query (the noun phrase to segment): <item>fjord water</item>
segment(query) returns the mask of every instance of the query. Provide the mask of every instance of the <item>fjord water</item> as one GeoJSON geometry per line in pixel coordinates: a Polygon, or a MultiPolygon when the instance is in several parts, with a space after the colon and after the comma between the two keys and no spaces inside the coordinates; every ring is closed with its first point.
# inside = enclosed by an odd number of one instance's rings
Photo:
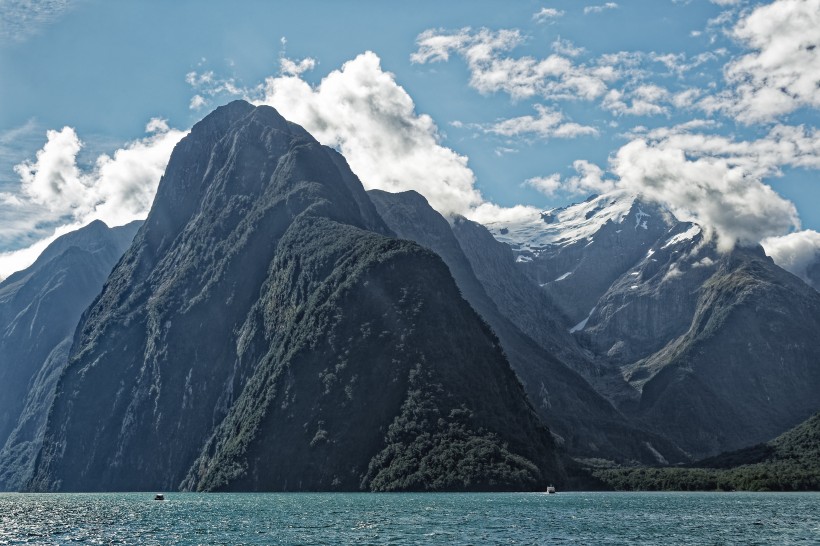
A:
{"type": "Polygon", "coordinates": [[[166,501],[154,501],[151,493],[121,494],[0,494],[0,544],[350,544],[354,543],[425,544],[803,544],[820,544],[820,493],[595,493],[521,494],[169,494],[166,501]]]}

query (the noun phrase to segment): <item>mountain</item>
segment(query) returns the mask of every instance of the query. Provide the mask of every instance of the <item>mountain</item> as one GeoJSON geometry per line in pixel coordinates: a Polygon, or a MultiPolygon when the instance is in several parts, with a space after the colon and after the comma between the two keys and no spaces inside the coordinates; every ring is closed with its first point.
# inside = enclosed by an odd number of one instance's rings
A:
{"type": "Polygon", "coordinates": [[[141,222],[134,222],[122,227],[110,228],[100,221],[95,221],[80,229],[62,236],[49,245],[31,266],[10,276],[0,284],[0,490],[20,488],[30,471],[41,440],[48,410],[52,401],[56,381],[65,365],[73,334],[82,313],[99,293],[110,272],[129,245],[141,222]]]}
{"type": "Polygon", "coordinates": [[[510,363],[521,379],[539,414],[558,436],[569,453],[579,456],[650,462],[683,460],[683,454],[666,440],[636,429],[606,400],[591,387],[584,378],[567,367],[556,354],[566,358],[584,359],[572,336],[547,313],[551,308],[547,297],[527,281],[508,258],[509,248],[493,239],[485,228],[461,217],[455,218],[453,226],[429,205],[425,198],[416,192],[391,193],[372,189],[368,194],[388,226],[400,237],[414,241],[436,252],[448,267],[464,297],[491,327],[498,337],[510,363]],[[512,295],[500,301],[514,303],[531,296],[541,304],[534,318],[514,311],[506,316],[487,292],[498,292],[496,285],[512,295]],[[550,328],[551,336],[543,340],[548,349],[533,340],[518,325],[529,325],[532,320],[543,320],[550,328]],[[456,234],[460,234],[475,259],[469,260],[456,234]],[[476,271],[483,273],[481,282],[476,271]],[[490,285],[487,291],[482,280],[490,285]]]}
{"type": "Polygon", "coordinates": [[[77,329],[68,364],[60,380],[30,489],[35,490],[356,490],[481,490],[536,489],[565,477],[552,437],[530,406],[493,333],[461,296],[441,258],[416,244],[394,238],[342,157],[269,108],[236,101],[208,115],[175,147],[146,222],[77,329]]]}
{"type": "Polygon", "coordinates": [[[669,468],[600,469],[592,473],[606,485],[617,490],[679,490],[816,491],[820,489],[820,412],[771,441],[703,460],[688,467],[669,468]]]}
{"type": "Polygon", "coordinates": [[[613,193],[591,197],[582,203],[541,213],[538,218],[528,218],[518,222],[488,223],[487,226],[497,239],[510,245],[515,253],[516,263],[533,281],[543,288],[574,325],[582,322],[613,283],[637,262],[644,258],[652,245],[677,223],[673,216],[656,205],[639,200],[624,192],[613,193]]]}
{"type": "Polygon", "coordinates": [[[820,291],[820,253],[818,253],[816,259],[813,263],[808,266],[807,271],[807,276],[809,284],[816,290],[820,291]]]}
{"type": "Polygon", "coordinates": [[[693,453],[702,456],[739,448],[766,440],[799,423],[820,408],[820,359],[820,340],[816,335],[820,328],[820,295],[799,279],[776,266],[760,249],[738,249],[717,261],[715,272],[701,286],[697,293],[696,306],[688,329],[657,352],[625,368],[630,383],[641,388],[642,396],[635,412],[656,429],[669,427],[668,436],[687,445],[693,453]]]}
{"type": "Polygon", "coordinates": [[[631,195],[616,191],[512,225],[489,225],[494,236],[510,245],[517,267],[556,302],[569,319],[564,325],[584,348],[594,354],[595,367],[580,370],[596,388],[637,424],[642,424],[673,441],[698,458],[764,441],[799,423],[820,408],[816,392],[820,391],[820,342],[814,334],[820,327],[820,294],[767,258],[761,248],[739,248],[722,254],[696,224],[678,221],[671,213],[631,195]]]}

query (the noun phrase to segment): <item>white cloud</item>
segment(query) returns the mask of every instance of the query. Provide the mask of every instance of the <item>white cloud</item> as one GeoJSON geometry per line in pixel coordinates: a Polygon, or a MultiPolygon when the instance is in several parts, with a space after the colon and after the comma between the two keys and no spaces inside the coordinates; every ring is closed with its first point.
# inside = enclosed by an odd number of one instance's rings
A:
{"type": "Polygon", "coordinates": [[[315,88],[298,76],[271,77],[266,80],[261,102],[273,106],[286,118],[301,125],[322,143],[339,149],[367,188],[377,188],[395,192],[413,189],[425,195],[433,207],[445,214],[467,214],[484,201],[475,185],[475,176],[467,164],[467,158],[440,144],[438,130],[430,116],[416,113],[413,101],[404,89],[396,83],[393,74],[382,70],[379,57],[370,51],[346,63],[340,70],[331,71],[315,88]]]}
{"type": "Polygon", "coordinates": [[[3,214],[14,221],[4,222],[2,237],[27,236],[42,223],[57,226],[50,235],[29,247],[0,255],[0,275],[6,276],[12,272],[30,265],[42,249],[58,236],[98,218],[111,226],[122,225],[136,219],[144,218],[150,208],[158,184],[174,146],[186,133],[169,127],[163,119],[152,119],[146,126],[147,137],[126,144],[111,155],[101,154],[90,169],[84,170],[77,165],[77,157],[84,145],[71,127],[47,131],[47,143],[38,151],[34,160],[21,162],[14,168],[20,177],[19,193],[6,193],[0,206],[5,207],[3,214]]]}
{"type": "Polygon", "coordinates": [[[687,155],[686,151],[665,141],[656,142],[637,138],[619,149],[611,162],[611,170],[619,178],[618,186],[670,207],[679,219],[696,221],[702,225],[707,235],[716,235],[719,250],[729,250],[738,242],[745,245],[758,243],[764,237],[782,234],[799,225],[796,208],[753,174],[725,158],[706,155],[694,158],[687,155]]]}
{"type": "Polygon", "coordinates": [[[553,8],[548,8],[544,7],[534,14],[533,13],[532,19],[538,23],[542,23],[550,21],[554,19],[562,17],[564,15],[564,11],[553,8]]]}
{"type": "Polygon", "coordinates": [[[314,58],[305,58],[299,61],[295,61],[285,57],[280,58],[280,70],[283,75],[297,76],[303,73],[311,70],[315,68],[316,62],[314,58]]]}
{"type": "Polygon", "coordinates": [[[674,106],[681,109],[690,107],[694,105],[697,99],[702,94],[701,90],[694,88],[689,88],[673,95],[671,101],[674,106]]]}
{"type": "Polygon", "coordinates": [[[484,132],[510,137],[533,135],[542,138],[574,138],[578,136],[587,135],[597,136],[599,132],[596,128],[566,121],[564,115],[560,112],[539,104],[534,106],[538,116],[529,115],[503,120],[482,128],[484,132]]]}
{"type": "Polygon", "coordinates": [[[732,6],[740,4],[742,0],[708,0],[712,3],[721,6],[732,6]]]}
{"type": "Polygon", "coordinates": [[[75,161],[82,145],[74,130],[65,126],[61,131],[49,130],[47,134],[47,142],[41,150],[37,152],[36,161],[19,163],[14,169],[21,178],[23,194],[37,204],[45,206],[52,210],[72,209],[79,206],[87,189],[80,179],[80,173],[75,161]]]}
{"type": "Polygon", "coordinates": [[[599,166],[584,160],[577,160],[573,162],[573,167],[578,175],[563,179],[559,174],[555,173],[546,177],[537,177],[526,180],[526,184],[549,196],[555,195],[558,191],[562,191],[570,194],[579,195],[593,193],[599,194],[611,191],[616,188],[615,180],[605,178],[605,173],[599,166]]]}
{"type": "Polygon", "coordinates": [[[663,64],[669,71],[681,77],[687,72],[699,67],[709,62],[716,62],[730,53],[726,48],[718,48],[712,51],[703,52],[691,57],[688,56],[684,53],[669,53],[661,54],[653,52],[647,55],[648,59],[655,62],[663,64]]]}
{"type": "Polygon", "coordinates": [[[640,85],[635,89],[628,92],[615,89],[610,90],[605,96],[601,104],[603,108],[617,115],[628,115],[649,116],[667,114],[669,109],[661,103],[669,101],[670,93],[665,89],[653,84],[640,85]]]}
{"type": "Polygon", "coordinates": [[[808,268],[820,262],[820,233],[813,230],[804,230],[777,237],[766,238],[761,242],[766,252],[778,265],[811,284],[811,280],[808,276],[808,268]]]}
{"type": "Polygon", "coordinates": [[[723,110],[745,123],[768,122],[802,107],[820,108],[820,6],[820,0],[777,0],[772,3],[758,7],[740,19],[731,32],[734,37],[753,51],[733,60],[725,67],[725,76],[732,89],[725,94],[703,101],[703,107],[708,111],[723,110]]]}
{"type": "MultiPolygon", "coordinates": [[[[186,74],[185,80],[197,93],[191,101],[191,105],[195,104],[196,97],[198,96],[204,101],[203,95],[209,97],[220,95],[238,96],[243,95],[247,92],[237,84],[234,78],[218,78],[213,71],[207,70],[202,72],[192,71],[186,74]]],[[[196,101],[198,103],[202,101],[196,101]]]]}
{"type": "Polygon", "coordinates": [[[608,2],[602,5],[585,6],[583,10],[584,14],[596,13],[600,13],[606,10],[615,9],[619,7],[618,3],[612,2],[608,2]]]}
{"type": "Polygon", "coordinates": [[[513,57],[505,55],[525,41],[519,30],[503,29],[495,32],[485,28],[475,31],[465,28],[455,32],[432,29],[423,32],[417,38],[418,50],[411,55],[411,61],[420,64],[447,61],[451,53],[458,54],[466,61],[471,73],[470,85],[484,95],[501,91],[508,94],[514,99],[523,99],[539,96],[552,99],[577,99],[592,100],[603,95],[607,88],[607,82],[616,78],[617,74],[611,66],[575,64],[567,57],[555,54],[542,59],[537,59],[529,56],[513,57]]]}
{"type": "MultiPolygon", "coordinates": [[[[367,190],[376,188],[394,192],[416,190],[423,194],[434,208],[446,215],[460,214],[475,219],[493,214],[505,215],[530,214],[537,209],[530,207],[503,208],[485,201],[475,186],[475,175],[468,166],[466,157],[441,144],[438,127],[428,115],[417,113],[412,99],[396,81],[393,74],[383,71],[379,57],[374,52],[365,52],[330,73],[314,86],[303,79],[301,73],[315,65],[311,58],[296,63],[289,60],[282,65],[280,75],[267,78],[263,84],[250,89],[234,89],[232,93],[258,104],[270,104],[288,119],[301,125],[321,143],[340,150],[367,190]]],[[[424,46],[414,56],[415,61],[446,60],[452,48],[471,40],[469,29],[453,35],[440,35],[430,32],[424,46]]],[[[479,58],[519,39],[517,31],[502,31],[481,44],[473,43],[468,56],[479,58]]],[[[191,73],[185,78],[190,84],[208,96],[225,91],[225,83],[233,80],[220,79],[210,72],[191,73]]],[[[553,129],[554,137],[568,138],[580,134],[591,134],[592,129],[569,122],[559,124],[553,129]]],[[[497,155],[517,152],[513,148],[499,147],[494,150],[497,155]]],[[[452,127],[484,127],[453,120],[452,127]]]]}
{"type": "Polygon", "coordinates": [[[194,110],[198,110],[202,108],[207,105],[207,101],[201,95],[197,94],[191,98],[189,105],[189,109],[194,110]]]}
{"type": "Polygon", "coordinates": [[[569,40],[559,37],[551,44],[552,50],[559,54],[573,57],[579,56],[585,52],[585,48],[576,46],[569,40]]]}
{"type": "Polygon", "coordinates": [[[626,136],[631,140],[611,156],[608,167],[610,175],[591,163],[575,161],[574,166],[579,175],[562,179],[558,174],[527,180],[528,184],[549,195],[561,191],[571,193],[600,193],[614,189],[621,189],[640,194],[669,208],[682,220],[694,221],[702,225],[707,236],[716,237],[720,250],[728,250],[738,242],[745,245],[755,244],[768,237],[779,237],[801,227],[795,205],[777,193],[765,181],[781,175],[784,167],[820,170],[820,134],[817,129],[800,126],[775,126],[763,137],[753,140],[738,140],[725,136],[703,132],[720,126],[712,120],[693,120],[681,125],[650,130],[638,127],[626,136]]]}
{"type": "Polygon", "coordinates": [[[560,175],[556,173],[543,177],[536,177],[530,178],[525,181],[525,184],[548,196],[554,196],[563,186],[560,175]]]}
{"type": "Polygon", "coordinates": [[[502,207],[490,202],[484,202],[472,210],[467,216],[470,219],[483,224],[494,222],[506,223],[515,222],[521,222],[527,220],[531,221],[538,218],[541,211],[535,207],[523,205],[517,205],[510,207],[502,207]]]}

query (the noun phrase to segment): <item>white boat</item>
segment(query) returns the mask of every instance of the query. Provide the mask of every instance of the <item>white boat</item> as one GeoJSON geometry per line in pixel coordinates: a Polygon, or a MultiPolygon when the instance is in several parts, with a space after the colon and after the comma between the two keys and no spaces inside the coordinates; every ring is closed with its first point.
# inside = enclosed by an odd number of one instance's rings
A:
{"type": "Polygon", "coordinates": [[[556,490],[554,486],[551,485],[547,487],[547,491],[545,491],[549,494],[556,494],[556,490]]]}

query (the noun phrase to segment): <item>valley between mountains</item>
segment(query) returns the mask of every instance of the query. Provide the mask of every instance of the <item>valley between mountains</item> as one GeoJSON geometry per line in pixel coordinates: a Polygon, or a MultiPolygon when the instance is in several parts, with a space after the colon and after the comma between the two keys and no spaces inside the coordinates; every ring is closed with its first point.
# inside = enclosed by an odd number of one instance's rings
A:
{"type": "MultiPolygon", "coordinates": [[[[208,114],[175,148],[146,221],[113,228],[98,221],[56,240],[32,266],[0,282],[0,489],[35,491],[527,491],[547,488],[645,488],[629,469],[648,466],[676,470],[709,463],[723,469],[800,460],[799,488],[816,488],[817,413],[820,409],[820,297],[817,287],[777,266],[759,246],[720,251],[706,230],[637,195],[613,191],[526,221],[479,224],[461,216],[443,217],[417,192],[366,191],[343,157],[271,108],[237,100],[208,114]]],[[[705,483],[754,488],[757,483],[735,474],[705,483]]],[[[777,479],[759,487],[779,488],[777,479]]]]}

